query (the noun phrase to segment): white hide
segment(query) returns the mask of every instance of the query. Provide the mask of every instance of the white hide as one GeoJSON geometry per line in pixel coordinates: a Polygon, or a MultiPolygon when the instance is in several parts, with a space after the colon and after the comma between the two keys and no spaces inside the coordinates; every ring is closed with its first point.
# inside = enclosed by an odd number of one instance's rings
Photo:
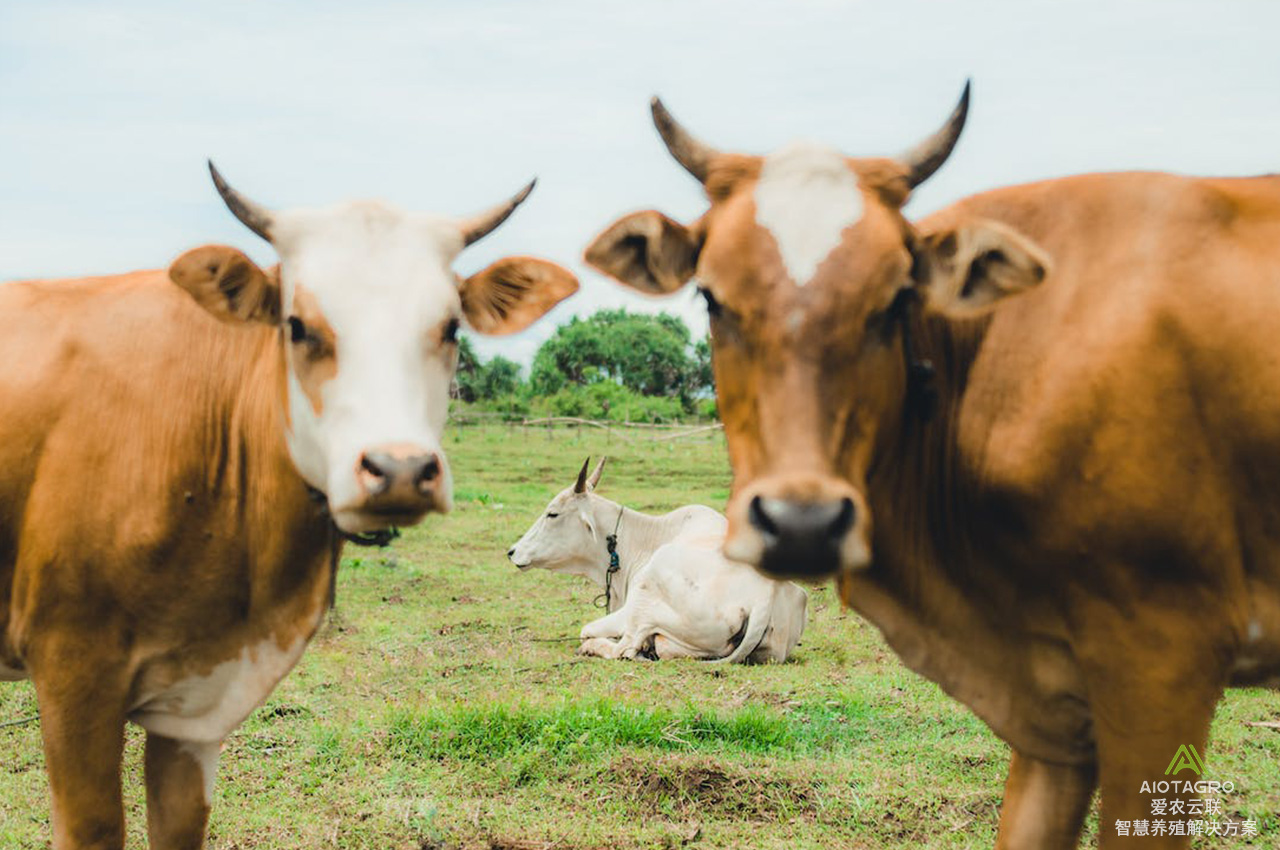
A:
{"type": "MultiPolygon", "coordinates": [[[[243,648],[238,656],[216,665],[207,675],[193,676],[171,683],[156,691],[144,695],[130,712],[129,719],[150,732],[194,745],[219,743],[265,700],[277,684],[296,664],[308,641],[300,635],[291,645],[282,649],[272,637],[243,648]]],[[[212,777],[206,773],[206,781],[212,783],[212,777]]]]}
{"type": "Polygon", "coordinates": [[[206,806],[211,805],[218,761],[221,749],[221,742],[193,742],[188,741],[180,743],[179,750],[188,756],[194,761],[201,771],[203,785],[204,801],[206,806]]]}
{"type": "Polygon", "coordinates": [[[660,547],[638,571],[628,577],[627,601],[615,612],[585,625],[581,633],[583,654],[612,658],[633,658],[648,651],[662,659],[681,657],[731,662],[760,661],[784,662],[795,648],[806,624],[807,593],[795,584],[768,579],[746,565],[726,560],[718,551],[719,538],[673,542],[660,547]]]}
{"type": "Polygon", "coordinates": [[[796,584],[768,579],[750,567],[724,558],[719,548],[728,524],[722,515],[704,506],[689,506],[657,518],[626,509],[591,492],[576,495],[571,487],[554,498],[546,511],[511,550],[510,557],[521,569],[536,567],[590,578],[604,590],[607,560],[606,536],[617,526],[620,569],[614,576],[611,613],[583,627],[581,653],[611,658],[631,658],[651,652],[659,658],[686,657],[727,661],[785,661],[794,649],[806,624],[807,593],[796,584]]]}
{"type": "Polygon", "coordinates": [[[386,444],[407,444],[438,455],[443,469],[443,510],[450,506],[452,490],[447,463],[441,447],[455,357],[454,348],[442,343],[441,330],[449,320],[462,317],[457,278],[450,267],[463,245],[457,223],[439,217],[405,212],[377,202],[358,202],[321,209],[281,211],[273,221],[273,243],[280,257],[284,314],[291,315],[299,285],[312,294],[336,338],[337,375],[322,388],[322,410],[317,416],[294,375],[292,346],[288,399],[290,419],[289,449],[301,474],[312,486],[326,492],[337,524],[349,531],[363,530],[357,507],[364,498],[355,475],[362,452],[386,444]]]}
{"type": "Polygon", "coordinates": [[[765,158],[755,191],[756,221],[771,232],[789,276],[797,286],[804,286],[812,279],[821,263],[841,241],[843,231],[860,220],[863,214],[863,202],[856,178],[844,157],[834,149],[810,143],[798,142],[787,146],[765,158]]]}

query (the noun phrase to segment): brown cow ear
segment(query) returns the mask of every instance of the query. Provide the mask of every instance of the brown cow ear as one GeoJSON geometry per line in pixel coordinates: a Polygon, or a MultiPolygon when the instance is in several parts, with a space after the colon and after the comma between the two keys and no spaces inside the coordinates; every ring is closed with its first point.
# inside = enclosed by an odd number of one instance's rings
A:
{"type": "Polygon", "coordinates": [[[468,325],[477,332],[492,335],[510,334],[524,329],[578,289],[577,277],[562,267],[548,261],[527,257],[513,257],[499,260],[463,281],[460,288],[462,306],[468,325]]]}
{"type": "Polygon", "coordinates": [[[207,311],[224,322],[260,322],[277,325],[280,320],[280,290],[278,266],[266,272],[240,251],[229,246],[209,245],[188,251],[175,260],[168,271],[171,280],[188,293],[207,311]]]}
{"type": "Polygon", "coordinates": [[[927,266],[922,282],[928,305],[939,312],[956,318],[975,317],[990,311],[1005,297],[1022,292],[1041,283],[1049,272],[1050,261],[1041,248],[1029,239],[1004,225],[991,221],[976,221],[958,227],[923,235],[920,249],[927,266]]]}
{"type": "Polygon", "coordinates": [[[617,221],[597,237],[585,251],[585,260],[589,265],[631,287],[647,294],[662,295],[675,292],[691,279],[695,272],[701,241],[690,229],[656,211],[633,213],[617,221]]]}

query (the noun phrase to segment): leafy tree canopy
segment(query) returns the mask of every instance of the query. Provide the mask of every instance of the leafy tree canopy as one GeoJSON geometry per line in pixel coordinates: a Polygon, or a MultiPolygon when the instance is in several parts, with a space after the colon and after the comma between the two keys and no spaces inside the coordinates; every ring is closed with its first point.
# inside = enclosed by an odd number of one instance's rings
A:
{"type": "Polygon", "coordinates": [[[618,309],[600,311],[586,319],[575,318],[559,327],[534,358],[530,381],[535,395],[551,395],[567,385],[611,381],[642,395],[678,398],[687,403],[710,386],[709,351],[702,353],[705,343],[693,347],[689,330],[679,318],[666,314],[650,315],[618,309]]]}

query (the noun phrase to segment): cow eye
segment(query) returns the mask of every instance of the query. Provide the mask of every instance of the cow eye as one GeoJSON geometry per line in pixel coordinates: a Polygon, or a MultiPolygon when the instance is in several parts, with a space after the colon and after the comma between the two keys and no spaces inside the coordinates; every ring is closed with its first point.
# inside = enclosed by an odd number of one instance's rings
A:
{"type": "Polygon", "coordinates": [[[559,517],[560,513],[555,513],[549,512],[546,514],[547,518],[555,518],[559,517]]]}
{"type": "Polygon", "coordinates": [[[459,331],[459,321],[456,317],[449,320],[444,329],[443,334],[443,340],[445,344],[453,344],[457,342],[457,335],[459,331]]]}
{"type": "Polygon", "coordinates": [[[295,344],[301,343],[307,339],[308,331],[306,324],[297,316],[290,316],[287,318],[290,334],[290,341],[295,344]]]}
{"type": "Polygon", "coordinates": [[[699,286],[698,291],[705,299],[709,316],[719,316],[722,311],[721,305],[709,289],[699,286]]]}

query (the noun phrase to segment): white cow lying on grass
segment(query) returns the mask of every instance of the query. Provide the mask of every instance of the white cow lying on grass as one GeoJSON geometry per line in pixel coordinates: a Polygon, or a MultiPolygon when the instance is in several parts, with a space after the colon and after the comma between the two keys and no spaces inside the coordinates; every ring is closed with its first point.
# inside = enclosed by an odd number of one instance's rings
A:
{"type": "Polygon", "coordinates": [[[797,644],[806,623],[807,592],[793,583],[764,578],[751,567],[727,560],[719,553],[727,522],[721,514],[703,505],[690,505],[661,516],[651,516],[625,508],[594,493],[604,465],[603,458],[588,478],[585,462],[575,484],[556,495],[544,513],[507,553],[521,571],[533,567],[587,577],[603,588],[608,614],[586,625],[581,632],[580,654],[622,659],[687,657],[735,662],[785,661],[797,644]]]}

